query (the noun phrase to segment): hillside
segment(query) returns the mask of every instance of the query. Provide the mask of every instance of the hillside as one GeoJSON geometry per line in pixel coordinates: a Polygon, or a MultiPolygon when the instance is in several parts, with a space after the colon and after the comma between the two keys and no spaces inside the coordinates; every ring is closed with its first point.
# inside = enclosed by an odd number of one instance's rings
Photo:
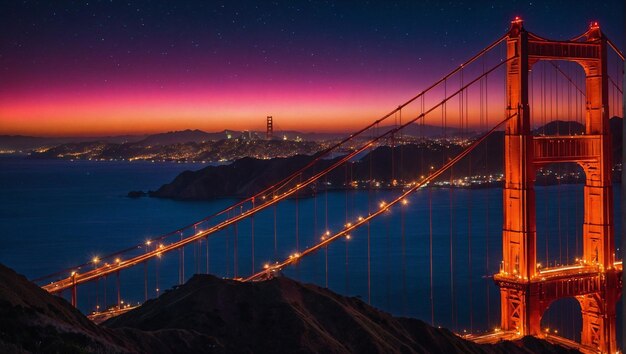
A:
{"type": "Polygon", "coordinates": [[[262,282],[248,283],[221,279],[206,275],[196,275],[185,284],[133,310],[99,325],[94,324],[63,299],[48,293],[0,263],[0,352],[5,353],[264,353],[310,353],[317,352],[340,353],[520,353],[574,353],[531,337],[514,342],[503,342],[496,345],[479,345],[465,340],[444,329],[433,328],[418,320],[395,317],[377,310],[358,299],[340,296],[326,289],[281,277],[262,282]]]}
{"type": "Polygon", "coordinates": [[[527,343],[503,343],[496,346],[475,344],[464,340],[445,329],[436,329],[416,319],[398,318],[377,310],[356,298],[340,296],[326,289],[313,285],[300,283],[284,277],[278,277],[264,282],[250,283],[219,279],[208,275],[196,275],[183,286],[167,293],[137,309],[107,321],[103,325],[110,328],[132,328],[148,331],[177,328],[214,336],[227,352],[300,353],[493,353],[527,353],[538,349],[544,353],[567,352],[561,349],[535,339],[526,339],[527,343]]]}
{"type": "Polygon", "coordinates": [[[112,330],[96,325],[62,298],[51,295],[12,270],[0,264],[0,353],[144,353],[151,352],[172,353],[195,350],[191,345],[202,345],[214,349],[219,347],[213,338],[175,329],[146,333],[132,329],[120,330],[112,330]]]}

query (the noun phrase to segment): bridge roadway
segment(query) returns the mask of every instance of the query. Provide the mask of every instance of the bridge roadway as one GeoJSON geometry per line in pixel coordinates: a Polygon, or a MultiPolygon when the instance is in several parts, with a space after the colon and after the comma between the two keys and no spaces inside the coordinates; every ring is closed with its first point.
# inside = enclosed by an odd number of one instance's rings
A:
{"type": "MultiPolygon", "coordinates": [[[[493,332],[485,334],[476,335],[472,334],[461,336],[463,338],[479,344],[495,344],[505,340],[511,341],[521,339],[522,337],[518,332],[510,331],[503,331],[499,329],[495,329],[493,332]]],[[[535,337],[545,340],[552,344],[559,345],[566,348],[580,351],[581,353],[588,354],[596,354],[600,352],[596,348],[588,347],[569,339],[559,336],[556,334],[547,331],[535,337]]]]}

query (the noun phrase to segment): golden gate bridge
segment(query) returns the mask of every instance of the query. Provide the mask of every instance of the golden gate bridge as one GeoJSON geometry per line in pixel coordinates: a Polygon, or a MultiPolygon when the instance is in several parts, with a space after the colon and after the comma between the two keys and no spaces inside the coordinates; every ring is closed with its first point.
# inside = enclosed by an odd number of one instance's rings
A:
{"type": "MultiPolygon", "coordinates": [[[[622,264],[616,255],[612,184],[614,163],[609,117],[622,115],[622,82],[623,54],[602,32],[595,21],[583,35],[564,41],[548,40],[525,30],[521,18],[512,20],[509,31],[436,82],[380,118],[320,152],[294,172],[258,192],[190,225],[85,263],[36,279],[46,291],[57,294],[69,290],[72,305],[78,306],[79,287],[95,286],[95,294],[99,296],[99,282],[112,275],[116,281],[117,304],[109,311],[101,311],[97,299],[95,316],[114,316],[134,307],[122,302],[120,273],[135,268],[144,270],[144,297],[147,301],[153,291],[148,289],[148,263],[153,261],[156,274],[155,295],[159,296],[159,264],[164,256],[178,256],[178,284],[185,282],[185,247],[192,247],[196,273],[200,272],[200,262],[205,261],[205,272],[211,273],[211,261],[224,255],[224,248],[210,247],[209,239],[224,237],[225,232],[233,233],[232,261],[227,237],[226,276],[243,281],[258,281],[269,278],[291,266],[296,266],[317,254],[324,254],[324,286],[328,287],[329,268],[328,257],[329,247],[345,240],[345,275],[348,283],[348,241],[366,230],[367,244],[367,302],[371,302],[372,282],[372,223],[398,208],[401,213],[402,273],[406,272],[406,252],[405,207],[419,190],[428,192],[428,223],[420,228],[428,243],[430,323],[436,324],[434,288],[437,280],[434,270],[433,243],[442,235],[433,233],[433,189],[442,184],[449,189],[451,298],[460,281],[455,275],[455,229],[462,229],[460,222],[454,220],[454,186],[472,187],[472,174],[488,174],[489,155],[502,150],[504,159],[503,188],[502,257],[499,270],[492,277],[500,290],[500,324],[493,332],[473,331],[472,280],[467,280],[470,333],[465,337],[483,343],[532,335],[587,352],[612,353],[618,351],[616,332],[616,306],[621,293],[622,264]],[[552,167],[569,163],[580,166],[585,176],[582,230],[571,258],[567,243],[564,258],[560,232],[558,262],[549,256],[549,241],[556,236],[536,231],[539,211],[534,184],[552,167]],[[582,323],[579,341],[564,338],[541,328],[542,317],[553,303],[562,298],[574,298],[580,303],[582,323]],[[376,147],[392,146],[389,180],[384,182],[392,197],[373,201],[368,191],[367,202],[359,208],[348,205],[348,191],[364,183],[369,192],[383,181],[374,177],[371,155],[376,147]],[[408,157],[418,160],[420,168],[408,179],[401,166],[406,160],[403,150],[409,139],[402,133],[408,127],[424,128],[426,124],[440,127],[442,135],[435,140],[422,134],[412,142],[422,147],[418,156],[408,157]],[[339,175],[344,168],[345,211],[328,210],[329,174],[339,175]],[[298,202],[312,191],[315,204],[313,237],[304,237],[312,230],[301,230],[298,202]],[[294,230],[277,232],[278,205],[287,200],[295,204],[294,230]],[[585,127],[583,132],[562,131],[546,131],[547,124],[558,120],[576,122],[585,127]],[[255,228],[255,216],[273,218],[273,234],[261,238],[255,228]],[[365,154],[361,164],[369,164],[369,177],[364,181],[356,181],[351,173],[355,162],[365,154]],[[250,226],[247,250],[242,250],[239,227],[245,220],[250,226]],[[318,231],[318,198],[324,198],[324,229],[318,231]],[[504,147],[489,145],[489,138],[504,131],[504,147]],[[295,249],[282,255],[286,236],[295,236],[295,249]],[[249,259],[250,269],[241,269],[239,262],[243,251],[249,259]],[[331,218],[341,215],[341,226],[329,227],[329,213],[331,218]],[[440,153],[434,159],[424,147],[429,144],[440,153]],[[451,127],[460,132],[456,137],[448,136],[451,127]],[[540,251],[545,252],[545,264],[539,263],[540,251]],[[261,250],[273,250],[273,254],[257,254],[261,250]],[[339,150],[345,153],[333,158],[339,150]],[[273,244],[261,245],[259,240],[273,244]]],[[[469,273],[477,261],[471,252],[482,246],[471,243],[476,225],[489,225],[489,212],[485,223],[478,222],[469,205],[465,221],[469,273]]],[[[489,253],[486,260],[478,259],[490,270],[489,253]]],[[[456,300],[451,303],[454,318],[456,300]]],[[[103,300],[107,298],[105,284],[103,300]]]]}

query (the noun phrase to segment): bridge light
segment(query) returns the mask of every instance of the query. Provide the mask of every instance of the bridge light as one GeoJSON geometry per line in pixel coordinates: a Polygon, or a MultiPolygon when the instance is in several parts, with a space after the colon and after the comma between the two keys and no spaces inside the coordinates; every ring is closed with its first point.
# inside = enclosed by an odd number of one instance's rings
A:
{"type": "Polygon", "coordinates": [[[269,269],[269,264],[265,263],[267,264],[264,264],[263,268],[265,269],[269,269]]]}
{"type": "Polygon", "coordinates": [[[71,277],[73,277],[78,273],[76,271],[72,271],[71,273],[71,277]]]}
{"type": "Polygon", "coordinates": [[[351,236],[349,234],[345,234],[347,235],[345,236],[347,240],[350,240],[351,236]]]}
{"type": "Polygon", "coordinates": [[[327,230],[326,233],[327,237],[328,236],[330,235],[330,231],[327,230]]]}
{"type": "Polygon", "coordinates": [[[361,216],[359,216],[358,219],[358,221],[362,221],[365,219],[361,216]]]}
{"type": "Polygon", "coordinates": [[[150,246],[151,244],[151,240],[147,240],[145,243],[146,246],[150,246]]]}
{"type": "Polygon", "coordinates": [[[116,258],[115,261],[115,263],[119,263],[117,264],[121,263],[121,259],[120,258],[116,258]]]}
{"type": "Polygon", "coordinates": [[[97,257],[93,257],[92,262],[92,263],[97,264],[99,262],[99,258],[96,256],[97,257]]]}
{"type": "Polygon", "coordinates": [[[406,199],[402,199],[402,203],[403,205],[407,205],[408,204],[408,200],[406,199]]]}

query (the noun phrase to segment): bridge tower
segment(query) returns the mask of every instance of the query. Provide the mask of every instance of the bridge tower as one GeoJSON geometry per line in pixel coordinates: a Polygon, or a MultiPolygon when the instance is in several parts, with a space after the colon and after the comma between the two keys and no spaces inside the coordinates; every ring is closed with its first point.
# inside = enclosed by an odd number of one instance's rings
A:
{"type": "Polygon", "coordinates": [[[273,137],[273,117],[271,116],[267,116],[266,119],[266,138],[267,140],[271,140],[273,137]]]}
{"type": "Polygon", "coordinates": [[[516,332],[520,335],[541,336],[540,320],[552,302],[565,297],[577,298],[582,312],[581,346],[584,350],[607,353],[618,352],[615,327],[616,322],[615,307],[621,292],[621,267],[615,265],[615,254],[611,173],[612,163],[608,110],[607,42],[597,23],[592,23],[588,31],[576,39],[568,41],[552,41],[537,36],[525,30],[521,19],[516,18],[511,24],[507,40],[507,70],[506,77],[507,117],[516,114],[507,124],[505,134],[505,182],[503,194],[504,209],[503,238],[503,259],[500,272],[493,277],[501,290],[501,325],[503,330],[516,332]],[[583,256],[580,264],[542,270],[537,268],[536,241],[536,213],[534,183],[537,169],[547,164],[573,162],[582,166],[586,177],[584,189],[583,256]],[[532,136],[530,124],[529,88],[528,72],[539,60],[555,60],[574,61],[583,67],[586,77],[586,107],[585,134],[580,136],[532,136]]]}

